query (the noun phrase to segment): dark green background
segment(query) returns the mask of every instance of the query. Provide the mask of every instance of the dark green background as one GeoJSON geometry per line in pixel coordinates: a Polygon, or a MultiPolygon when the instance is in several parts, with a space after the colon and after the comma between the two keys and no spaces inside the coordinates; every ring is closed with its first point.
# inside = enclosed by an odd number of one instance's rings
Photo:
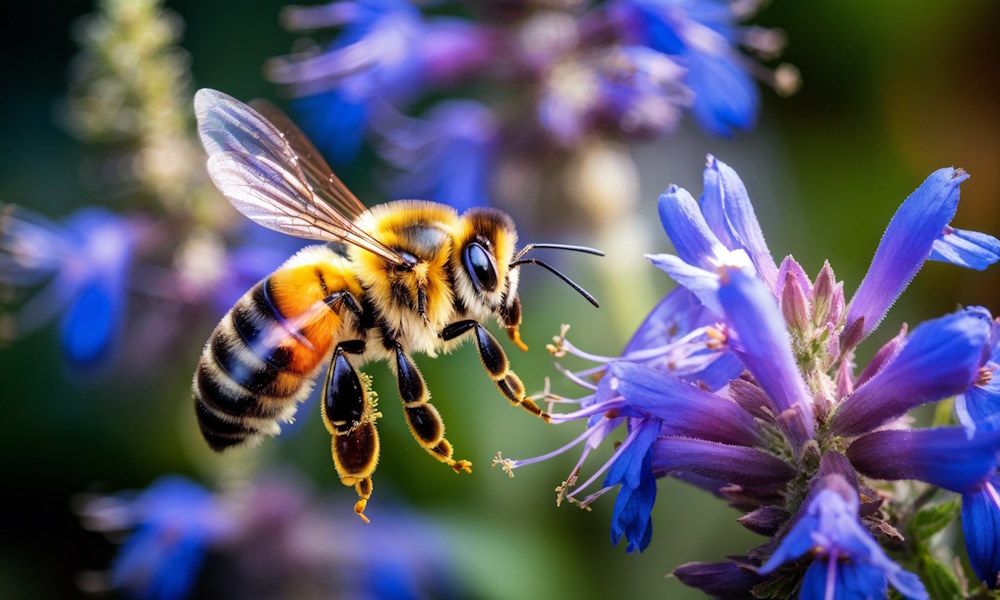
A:
{"type": "MultiPolygon", "coordinates": [[[[734,166],[745,180],[775,257],[793,253],[812,275],[828,257],[849,294],[859,283],[881,234],[899,202],[936,168],[954,165],[970,171],[955,225],[1000,234],[1000,78],[998,74],[1000,11],[994,2],[783,2],[768,6],[753,22],[784,29],[791,41],[783,58],[800,68],[805,84],[799,95],[782,100],[766,89],[759,128],[730,142],[708,138],[688,123],[675,138],[634,148],[642,173],[642,218],[656,222],[655,197],[672,181],[698,193],[706,151],[734,166]]],[[[370,512],[376,528],[379,502],[409,501],[431,516],[451,544],[468,586],[482,597],[699,597],[665,575],[675,566],[689,560],[717,560],[763,541],[733,522],[737,514],[712,497],[674,482],[662,482],[654,512],[654,542],[644,554],[631,556],[608,542],[611,496],[596,503],[591,513],[554,505],[554,489],[575,462],[576,452],[520,471],[513,481],[487,464],[498,449],[512,457],[527,457],[553,449],[580,431],[576,424],[550,428],[509,407],[481,372],[472,346],[437,360],[418,358],[459,455],[477,464],[472,476],[455,477],[420,451],[407,433],[387,368],[369,368],[382,392],[383,453],[370,512]]],[[[100,536],[81,530],[70,507],[77,492],[140,488],[165,472],[187,473],[207,481],[217,463],[199,443],[188,399],[190,373],[213,322],[191,325],[190,336],[155,373],[141,377],[117,373],[96,382],[76,378],[63,367],[53,326],[0,351],[0,478],[4,508],[0,542],[0,597],[70,597],[78,571],[105,568],[113,548],[100,536]]],[[[0,201],[19,203],[55,217],[81,205],[106,201],[81,185],[77,169],[88,151],[55,125],[56,103],[65,90],[68,63],[76,50],[68,35],[73,20],[92,9],[87,2],[15,2],[4,11],[1,28],[3,93],[0,100],[0,201]]],[[[265,58],[287,52],[294,38],[276,26],[280,2],[235,3],[186,1],[169,3],[187,22],[183,45],[191,54],[195,85],[219,88],[241,98],[276,96],[259,69],[265,58]]],[[[630,311],[624,324],[605,317],[627,302],[651,308],[657,297],[629,298],[630,281],[601,286],[585,258],[567,263],[606,305],[598,314],[553,279],[533,273],[523,278],[524,336],[532,352],[512,356],[513,365],[531,390],[556,373],[542,346],[562,322],[573,323],[572,338],[581,348],[615,354],[645,314],[630,311]]],[[[905,319],[912,324],[953,310],[958,304],[981,304],[1000,312],[1000,270],[976,273],[932,262],[922,271],[874,337],[888,339],[905,319]]],[[[295,434],[266,442],[276,463],[297,465],[319,486],[333,491],[333,501],[349,519],[354,493],[339,486],[329,460],[329,440],[310,404],[303,408],[295,434]]],[[[357,190],[371,190],[368,168],[342,171],[357,190]]],[[[643,269],[659,295],[671,288],[666,276],[649,266],[643,269]]],[[[658,234],[646,252],[668,251],[666,237],[658,234]]],[[[870,354],[878,341],[869,341],[863,353],[870,354]]],[[[384,199],[367,193],[368,204],[384,199]]]]}

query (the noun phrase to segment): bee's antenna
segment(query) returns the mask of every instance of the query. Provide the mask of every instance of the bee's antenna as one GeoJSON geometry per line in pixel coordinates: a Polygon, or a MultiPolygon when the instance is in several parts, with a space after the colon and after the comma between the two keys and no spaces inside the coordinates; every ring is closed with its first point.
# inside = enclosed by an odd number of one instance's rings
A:
{"type": "Polygon", "coordinates": [[[559,249],[585,253],[600,256],[604,256],[604,252],[596,249],[587,247],[572,245],[548,243],[534,243],[526,246],[514,256],[513,261],[517,262],[526,254],[533,249],[538,248],[559,249]]]}
{"type": "MultiPolygon", "coordinates": [[[[513,261],[510,266],[515,267],[524,264],[534,264],[542,267],[549,271],[558,277],[587,299],[593,305],[599,308],[599,303],[592,295],[565,275],[550,265],[538,259],[532,258],[525,258],[513,261]]],[[[600,253],[595,250],[588,253],[600,253]]],[[[567,248],[579,249],[579,247],[569,247],[567,248]]],[[[585,251],[592,251],[588,247],[585,251]]],[[[531,245],[526,248],[531,248],[531,245]]],[[[603,256],[603,253],[598,254],[603,256]]],[[[537,247],[542,245],[538,245],[534,247],[537,247]]]]}

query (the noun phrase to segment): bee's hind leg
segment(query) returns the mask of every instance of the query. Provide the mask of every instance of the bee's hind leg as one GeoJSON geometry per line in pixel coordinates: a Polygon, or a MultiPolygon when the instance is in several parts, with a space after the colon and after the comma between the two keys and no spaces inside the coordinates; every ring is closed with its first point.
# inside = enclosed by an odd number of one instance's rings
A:
{"type": "Polygon", "coordinates": [[[453,452],[452,445],[444,437],[444,423],[436,408],[429,401],[429,394],[422,377],[414,362],[403,350],[400,345],[396,344],[396,355],[395,368],[400,396],[404,405],[407,422],[411,433],[423,448],[440,461],[448,465],[457,473],[462,471],[471,472],[472,463],[466,460],[456,460],[452,458],[453,452]]]}
{"type": "Polygon", "coordinates": [[[322,416],[324,424],[332,436],[332,453],[335,469],[343,485],[354,486],[359,498],[353,509],[365,522],[369,521],[364,512],[373,488],[372,475],[378,463],[380,445],[375,420],[380,414],[375,410],[367,389],[351,362],[347,359],[346,352],[353,351],[357,345],[353,342],[339,344],[336,349],[324,384],[322,403],[322,416]]]}
{"type": "Polygon", "coordinates": [[[474,320],[466,320],[453,323],[445,327],[440,336],[446,341],[454,339],[471,330],[475,331],[476,341],[482,364],[501,392],[511,403],[524,409],[549,423],[550,415],[540,409],[534,401],[526,397],[524,385],[516,374],[509,367],[509,362],[501,346],[488,330],[474,320]]]}

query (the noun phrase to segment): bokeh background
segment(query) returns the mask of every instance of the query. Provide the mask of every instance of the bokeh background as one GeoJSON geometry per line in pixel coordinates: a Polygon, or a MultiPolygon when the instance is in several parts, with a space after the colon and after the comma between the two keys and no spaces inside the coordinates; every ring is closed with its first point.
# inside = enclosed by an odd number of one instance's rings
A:
{"type": "MultiPolygon", "coordinates": [[[[1000,230],[1000,56],[1000,6],[988,0],[949,2],[775,1],[765,7],[752,22],[784,30],[790,40],[782,59],[799,67],[804,82],[798,94],[782,99],[766,88],[758,128],[731,140],[712,138],[687,121],[674,136],[630,148],[639,167],[641,204],[634,209],[648,229],[634,240],[605,247],[610,261],[637,266],[617,281],[584,256],[561,263],[603,302],[598,313],[547,274],[525,271],[521,285],[527,355],[508,347],[513,366],[531,390],[552,377],[554,391],[568,393],[543,345],[567,322],[576,346],[613,356],[670,284],[666,276],[643,262],[642,253],[668,251],[668,242],[657,228],[656,197],[671,182],[698,193],[705,153],[711,152],[736,169],[746,183],[774,256],[793,253],[811,274],[828,258],[848,291],[857,287],[894,208],[931,172],[951,164],[969,171],[955,225],[996,235],[1000,230]]],[[[660,482],[652,545],[642,554],[629,555],[608,541],[612,498],[596,501],[592,513],[556,503],[553,488],[565,479],[577,456],[573,453],[521,470],[513,480],[488,465],[498,450],[518,459],[548,452],[580,432],[571,425],[551,428],[508,406],[482,372],[472,345],[444,358],[417,357],[459,456],[474,461],[474,473],[458,477],[429,459],[414,443],[397,408],[392,374],[383,365],[366,367],[382,396],[382,457],[369,510],[372,530],[391,536],[392,519],[379,518],[400,505],[427,522],[422,532],[446,549],[463,596],[497,598],[699,597],[666,575],[678,564],[742,552],[760,540],[734,522],[736,514],[717,499],[673,481],[660,482]]],[[[79,596],[82,573],[106,569],[116,548],[104,536],[83,529],[74,510],[80,494],[143,488],[163,473],[182,473],[210,485],[237,463],[249,473],[261,464],[294,467],[316,488],[329,506],[351,520],[354,492],[338,484],[315,399],[300,408],[297,424],[253,452],[212,456],[199,437],[189,399],[190,375],[215,318],[191,321],[150,370],[109,369],[95,378],[66,368],[53,325],[0,349],[0,483],[4,508],[0,536],[0,598],[34,598],[79,596]]],[[[81,170],[90,150],[60,128],[58,116],[76,46],[69,34],[78,18],[94,9],[90,2],[65,0],[53,3],[14,2],[0,24],[5,92],[0,97],[0,199],[55,217],[86,204],[112,204],[81,170]]],[[[242,99],[261,97],[283,102],[260,71],[265,59],[288,52],[295,38],[276,24],[282,1],[246,3],[182,0],[166,4],[186,22],[181,46],[190,53],[194,85],[218,88],[242,99]]],[[[951,311],[959,304],[981,304],[1000,312],[1000,270],[977,273],[929,262],[875,335],[884,341],[906,320],[912,323],[951,311]]],[[[372,183],[374,158],[367,154],[339,173],[368,205],[387,200],[372,183]]],[[[543,223],[519,223],[524,239],[561,229],[558,213],[543,223]]],[[[593,244],[594,234],[578,226],[560,237],[593,244]]],[[[354,534],[343,541],[348,550],[367,541],[354,534]]],[[[342,534],[333,526],[324,534],[335,540],[342,534]]]]}

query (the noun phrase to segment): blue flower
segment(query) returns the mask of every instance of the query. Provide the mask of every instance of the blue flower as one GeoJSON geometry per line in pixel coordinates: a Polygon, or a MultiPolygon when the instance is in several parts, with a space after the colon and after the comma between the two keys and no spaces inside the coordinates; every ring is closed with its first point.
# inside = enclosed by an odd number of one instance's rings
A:
{"type": "Polygon", "coordinates": [[[423,119],[410,119],[397,114],[374,124],[383,137],[378,149],[382,158],[401,172],[390,184],[391,195],[398,198],[420,198],[447,204],[461,211],[472,207],[491,204],[491,168],[497,143],[498,123],[491,111],[482,104],[471,101],[450,101],[437,104],[423,119]]]}
{"type": "MultiPolygon", "coordinates": [[[[730,4],[709,0],[620,0],[612,5],[613,15],[624,23],[627,35],[655,50],[669,56],[686,69],[685,83],[694,95],[692,110],[696,120],[703,129],[715,135],[729,138],[736,131],[747,131],[755,124],[760,102],[759,93],[752,75],[756,74],[778,85],[777,79],[739,51],[736,46],[738,34],[736,23],[740,17],[730,4]]],[[[764,36],[773,44],[775,34],[764,36]]]]}
{"type": "Polygon", "coordinates": [[[904,570],[889,558],[860,522],[858,515],[859,501],[857,493],[841,475],[830,475],[819,482],[819,489],[799,516],[796,523],[782,540],[780,545],[758,572],[764,576],[785,563],[811,552],[813,559],[801,583],[800,600],[813,599],[860,599],[886,595],[886,581],[890,583],[906,598],[925,599],[929,596],[917,576],[904,570]]]}
{"type": "Polygon", "coordinates": [[[215,494],[180,476],[161,478],[140,494],[97,497],[85,502],[81,515],[89,529],[110,532],[131,531],[112,564],[108,584],[130,598],[172,600],[191,596],[195,589],[223,589],[235,596],[264,594],[270,597],[298,597],[304,588],[329,597],[421,598],[426,597],[465,597],[454,576],[454,560],[433,524],[402,509],[389,510],[367,526],[316,494],[300,477],[283,472],[215,494]],[[208,552],[218,559],[206,564],[208,552]]]}
{"type": "Polygon", "coordinates": [[[201,486],[181,477],[168,477],[158,480],[133,500],[108,498],[93,507],[91,518],[103,521],[102,529],[131,529],[131,533],[114,560],[110,575],[110,584],[136,598],[155,600],[172,600],[188,597],[202,566],[206,550],[230,534],[232,522],[215,497],[201,486]]]}
{"type": "MultiPolygon", "coordinates": [[[[648,257],[680,285],[647,318],[619,358],[580,351],[560,335],[549,349],[558,356],[569,352],[599,366],[565,374],[592,393],[574,401],[545,394],[551,402],[579,402],[580,409],[552,416],[553,424],[586,418],[588,427],[576,441],[549,455],[523,461],[503,461],[508,470],[545,459],[585,441],[584,454],[559,492],[571,500],[606,470],[604,487],[579,502],[585,506],[617,485],[618,495],[612,519],[612,539],[627,538],[630,551],[648,546],[656,477],[674,476],[755,511],[740,522],[764,535],[783,534],[783,541],[755,549],[744,564],[687,566],[683,572],[694,585],[708,584],[703,573],[720,572],[726,595],[749,582],[768,580],[776,567],[814,549],[819,553],[810,567],[789,566],[781,572],[801,578],[802,597],[866,597],[884,595],[887,581],[909,597],[927,597],[919,581],[888,560],[859,522],[859,510],[877,525],[881,501],[861,476],[877,480],[917,480],[964,495],[968,522],[983,524],[968,544],[989,584],[995,585],[993,520],[997,520],[994,485],[1000,441],[993,375],[996,371],[998,324],[985,308],[973,307],[903,330],[879,350],[858,377],[854,375],[855,349],[933,250],[935,240],[950,235],[961,177],[950,170],[937,171],[902,205],[884,237],[865,281],[850,306],[828,263],[812,281],[792,256],[775,265],[742,182],[731,168],[709,156],[700,202],[674,185],[661,196],[658,212],[677,254],[648,257]],[[911,429],[896,421],[914,407],[958,394],[963,427],[911,429]],[[578,489],[571,491],[586,455],[624,423],[627,435],[608,461],[578,489]],[[767,560],[758,580],[745,574],[754,561],[767,560]],[[859,489],[867,499],[859,509],[859,489]],[[601,376],[596,385],[586,379],[601,376]]],[[[978,267],[996,258],[966,249],[957,265],[978,267]]],[[[965,239],[978,239],[977,248],[992,248],[991,236],[966,233],[965,239]]]]}
{"type": "Polygon", "coordinates": [[[75,366],[90,366],[106,358],[120,331],[125,312],[129,275],[137,229],[133,222],[102,209],[87,208],[74,213],[60,225],[22,208],[10,207],[0,220],[0,282],[24,289],[47,281],[41,291],[30,297],[8,325],[17,334],[25,334],[40,327],[61,312],[61,342],[66,358],[75,366]]]}
{"type": "Polygon", "coordinates": [[[305,128],[335,162],[348,162],[356,156],[367,124],[382,101],[397,105],[409,103],[422,92],[444,83],[460,80],[492,58],[495,43],[489,31],[461,20],[448,18],[424,19],[418,8],[403,0],[360,0],[356,2],[336,2],[320,7],[289,7],[283,14],[286,27],[295,30],[313,30],[326,27],[342,27],[340,34],[327,50],[271,60],[267,71],[273,81],[290,86],[294,96],[302,97],[295,103],[303,116],[305,128]]]}

